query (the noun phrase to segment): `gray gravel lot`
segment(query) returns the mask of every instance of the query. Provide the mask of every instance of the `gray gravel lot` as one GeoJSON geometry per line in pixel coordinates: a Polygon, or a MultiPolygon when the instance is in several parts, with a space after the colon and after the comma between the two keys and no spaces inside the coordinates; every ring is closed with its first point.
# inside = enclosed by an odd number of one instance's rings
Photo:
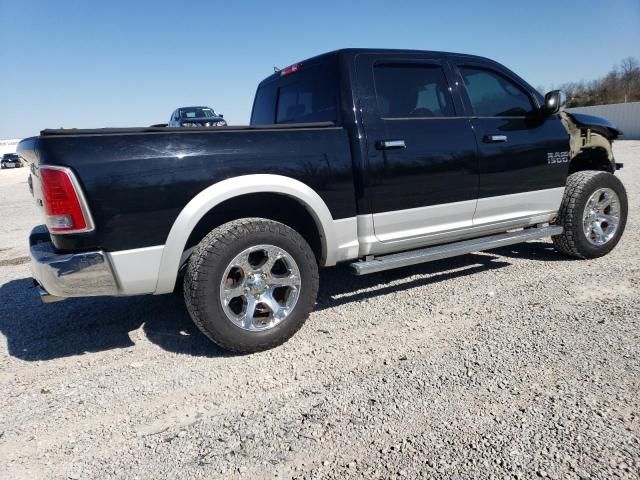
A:
{"type": "Polygon", "coordinates": [[[629,193],[630,215],[625,236],[611,255],[594,261],[574,261],[555,253],[546,240],[365,277],[351,277],[345,267],[323,270],[317,308],[304,328],[283,347],[250,356],[231,356],[213,346],[191,323],[179,296],[77,299],[49,305],[41,304],[30,281],[26,235],[39,218],[26,188],[27,169],[0,171],[0,336],[0,477],[8,479],[65,478],[449,478],[640,478],[640,250],[640,142],[616,142],[616,158],[626,164],[620,175],[629,193]]]}

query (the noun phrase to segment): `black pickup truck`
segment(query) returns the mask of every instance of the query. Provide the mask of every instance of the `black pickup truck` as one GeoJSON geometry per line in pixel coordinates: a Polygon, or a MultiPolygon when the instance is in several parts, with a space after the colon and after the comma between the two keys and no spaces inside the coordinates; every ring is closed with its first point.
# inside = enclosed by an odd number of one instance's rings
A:
{"type": "Polygon", "coordinates": [[[249,126],[217,128],[142,128],[45,131],[20,143],[17,151],[32,164],[34,196],[43,208],[46,225],[35,227],[30,237],[33,271],[43,300],[99,295],[168,294],[183,280],[187,308],[196,325],[217,344],[234,351],[248,352],[271,348],[289,339],[303,324],[315,304],[319,281],[318,268],[349,261],[356,276],[550,236],[559,252],[587,260],[607,254],[618,242],[625,227],[628,205],[624,186],[613,173],[622,166],[614,161],[610,143],[622,133],[604,119],[563,112],[563,93],[554,90],[544,97],[509,69],[486,58],[452,53],[400,50],[346,49],[321,55],[276,72],[258,85],[249,126]]]}

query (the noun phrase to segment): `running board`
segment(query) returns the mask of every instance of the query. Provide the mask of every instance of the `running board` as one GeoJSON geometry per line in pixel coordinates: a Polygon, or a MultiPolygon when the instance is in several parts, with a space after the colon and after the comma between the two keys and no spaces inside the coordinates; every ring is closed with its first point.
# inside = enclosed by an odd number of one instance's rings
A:
{"type": "Polygon", "coordinates": [[[401,267],[423,263],[496,248],[519,243],[548,236],[558,235],[563,232],[563,226],[551,226],[531,228],[515,232],[510,232],[463,241],[443,245],[376,257],[370,260],[364,260],[352,263],[350,265],[355,275],[363,275],[401,267]]]}

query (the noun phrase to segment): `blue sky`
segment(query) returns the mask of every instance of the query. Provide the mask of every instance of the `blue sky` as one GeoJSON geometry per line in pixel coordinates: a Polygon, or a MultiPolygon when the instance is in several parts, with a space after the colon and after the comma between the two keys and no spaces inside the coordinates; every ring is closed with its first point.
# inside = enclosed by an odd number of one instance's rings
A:
{"type": "Polygon", "coordinates": [[[282,67],[318,53],[344,47],[408,48],[453,51],[485,55],[503,63],[536,86],[552,86],[568,81],[597,78],[626,56],[640,57],[640,0],[611,0],[607,2],[557,1],[380,1],[260,2],[187,0],[179,1],[64,1],[0,0],[0,139],[34,135],[43,128],[70,127],[137,126],[165,122],[177,106],[196,104],[211,105],[233,124],[247,123],[257,82],[271,73],[274,65],[282,67]]]}

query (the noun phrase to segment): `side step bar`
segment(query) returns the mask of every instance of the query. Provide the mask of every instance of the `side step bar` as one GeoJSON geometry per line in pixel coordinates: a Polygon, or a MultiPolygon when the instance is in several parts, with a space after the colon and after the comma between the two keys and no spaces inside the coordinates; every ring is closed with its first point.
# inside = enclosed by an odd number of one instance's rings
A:
{"type": "Polygon", "coordinates": [[[423,263],[496,248],[509,245],[520,243],[539,238],[561,234],[563,230],[562,226],[549,225],[551,226],[531,228],[515,232],[510,232],[463,241],[399,253],[386,255],[352,263],[350,265],[355,275],[363,275],[401,267],[423,263]]]}

